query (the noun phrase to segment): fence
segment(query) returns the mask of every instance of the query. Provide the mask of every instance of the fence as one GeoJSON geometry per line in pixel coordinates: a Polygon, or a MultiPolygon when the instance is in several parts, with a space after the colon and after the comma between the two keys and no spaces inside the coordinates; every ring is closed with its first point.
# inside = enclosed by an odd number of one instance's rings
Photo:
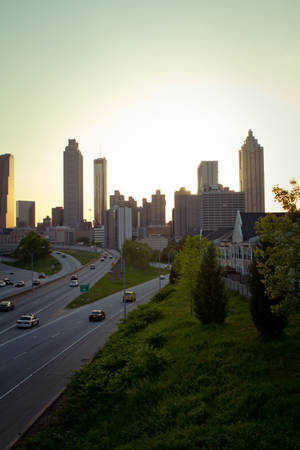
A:
{"type": "Polygon", "coordinates": [[[225,287],[229,289],[234,290],[238,292],[242,295],[248,298],[250,297],[250,293],[248,287],[244,284],[240,283],[239,281],[233,280],[229,278],[223,278],[225,283],[225,287]]]}

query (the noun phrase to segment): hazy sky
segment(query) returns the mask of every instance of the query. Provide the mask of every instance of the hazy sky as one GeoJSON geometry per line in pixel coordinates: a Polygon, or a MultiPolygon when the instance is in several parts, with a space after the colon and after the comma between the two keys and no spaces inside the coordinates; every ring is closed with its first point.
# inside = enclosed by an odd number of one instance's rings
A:
{"type": "Polygon", "coordinates": [[[0,124],[1,153],[12,153],[15,158],[15,200],[35,200],[37,220],[51,214],[51,207],[63,206],[63,152],[70,138],[76,138],[84,158],[84,207],[86,220],[93,219],[93,160],[101,154],[108,160],[108,195],[119,189],[127,198],[130,194],[141,204],[142,197],[149,200],[157,188],[166,195],[168,220],[174,204],[174,191],[183,186],[195,193],[197,189],[197,166],[203,160],[219,160],[219,182],[235,190],[239,189],[238,166],[238,152],[250,128],[264,149],[266,206],[267,211],[277,210],[271,190],[273,185],[288,186],[290,178],[300,179],[300,0],[292,0],[108,0],[0,0],[0,53],[1,57],[0,124]]]}

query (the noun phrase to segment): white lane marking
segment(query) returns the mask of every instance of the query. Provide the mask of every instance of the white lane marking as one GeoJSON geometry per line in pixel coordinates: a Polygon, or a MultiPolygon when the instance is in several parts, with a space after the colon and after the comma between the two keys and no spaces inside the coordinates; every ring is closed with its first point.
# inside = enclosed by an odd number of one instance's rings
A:
{"type": "Polygon", "coordinates": [[[62,316],[54,320],[53,321],[43,325],[40,325],[38,329],[33,329],[20,335],[6,341],[0,344],[0,347],[2,347],[10,343],[22,338],[29,336],[33,333],[38,331],[59,321],[65,319],[63,318],[69,317],[78,312],[79,312],[79,310],[75,310],[69,314],[62,316]]]}
{"type": "Polygon", "coordinates": [[[59,334],[60,336],[60,332],[57,332],[57,333],[51,336],[51,338],[54,338],[58,336],[59,334]]]}
{"type": "Polygon", "coordinates": [[[14,359],[16,359],[26,354],[28,352],[24,352],[20,354],[15,356],[14,359]]]}
{"type": "MultiPolygon", "coordinates": [[[[6,397],[20,386],[23,384],[41,370],[46,367],[64,353],[70,349],[75,345],[84,339],[90,334],[96,330],[101,326],[102,326],[103,322],[102,322],[97,326],[96,326],[71,344],[49,360],[30,374],[1,396],[0,395],[0,400],[4,399],[6,397]]],[[[110,318],[107,322],[111,321],[114,317],[120,314],[120,311],[110,318]]]]}

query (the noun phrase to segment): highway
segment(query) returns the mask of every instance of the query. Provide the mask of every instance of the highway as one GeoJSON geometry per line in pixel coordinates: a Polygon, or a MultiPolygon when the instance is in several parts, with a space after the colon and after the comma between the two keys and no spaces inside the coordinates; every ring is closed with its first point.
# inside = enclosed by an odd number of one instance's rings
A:
{"type": "MultiPolygon", "coordinates": [[[[15,310],[0,314],[0,404],[1,418],[0,433],[1,439],[0,446],[1,450],[10,448],[17,438],[24,433],[29,426],[65,387],[71,375],[92,359],[94,354],[117,328],[119,320],[124,317],[124,307],[121,299],[122,293],[116,293],[89,305],[73,310],[65,309],[66,305],[79,295],[79,287],[69,287],[69,275],[19,297],[15,300],[15,310]],[[40,325],[31,329],[17,329],[15,321],[23,312],[33,312],[40,318],[40,325]],[[99,322],[89,322],[88,315],[91,309],[104,308],[106,320],[99,322]]],[[[93,284],[110,270],[112,258],[104,261],[96,260],[96,270],[90,270],[89,265],[78,270],[79,284],[93,284]]],[[[140,304],[147,302],[159,288],[159,280],[158,278],[134,287],[137,295],[137,302],[125,305],[128,312],[140,304]]],[[[161,286],[165,284],[168,280],[161,280],[161,286]]]]}

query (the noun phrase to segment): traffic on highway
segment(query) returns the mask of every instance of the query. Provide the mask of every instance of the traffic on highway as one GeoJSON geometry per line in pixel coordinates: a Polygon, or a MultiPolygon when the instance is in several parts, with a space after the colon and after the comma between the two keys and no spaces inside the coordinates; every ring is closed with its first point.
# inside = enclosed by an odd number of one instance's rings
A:
{"type": "MultiPolygon", "coordinates": [[[[6,413],[1,418],[0,432],[1,438],[0,448],[8,449],[41,413],[62,391],[73,373],[91,360],[94,354],[117,328],[119,322],[124,316],[123,292],[119,292],[85,306],[73,310],[64,308],[81,293],[78,287],[70,288],[70,281],[78,281],[78,285],[87,285],[92,286],[111,269],[111,264],[119,258],[117,252],[110,252],[103,262],[99,257],[93,264],[94,268],[89,265],[74,268],[68,273],[63,272],[63,276],[52,280],[37,287],[12,298],[14,308],[0,312],[0,409],[6,413]]],[[[136,296],[136,301],[127,303],[126,307],[128,312],[140,304],[147,302],[167,281],[157,278],[132,288],[136,296]]],[[[8,285],[6,288],[19,289],[8,285]]]]}

